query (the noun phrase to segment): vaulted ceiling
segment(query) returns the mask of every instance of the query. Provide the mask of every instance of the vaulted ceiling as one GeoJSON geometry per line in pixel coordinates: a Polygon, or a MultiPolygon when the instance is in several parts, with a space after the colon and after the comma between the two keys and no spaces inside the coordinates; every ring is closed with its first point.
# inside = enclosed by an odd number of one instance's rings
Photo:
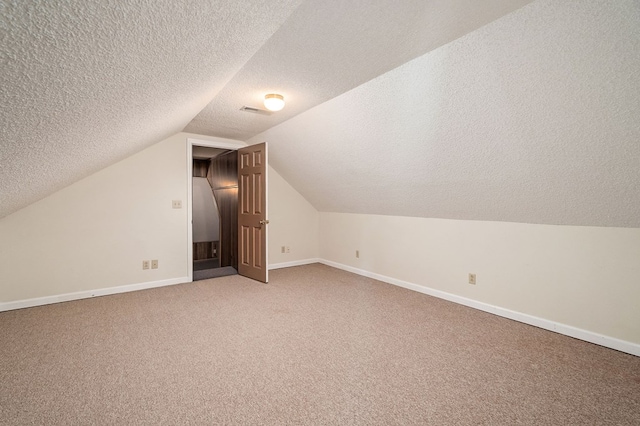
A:
{"type": "Polygon", "coordinates": [[[416,0],[394,1],[288,0],[195,2],[114,0],[55,0],[44,2],[1,2],[0,125],[0,218],[181,130],[253,142],[269,141],[272,165],[319,210],[364,213],[559,224],[640,227],[640,173],[639,87],[640,9],[636,0],[567,2],[556,0],[416,0]],[[286,109],[269,116],[239,111],[243,105],[260,107],[263,95],[274,91],[285,95],[286,109]]]}
{"type": "Polygon", "coordinates": [[[217,1],[135,0],[49,0],[0,2],[1,11],[0,127],[2,132],[0,151],[0,218],[86,176],[129,156],[180,131],[213,99],[280,27],[300,4],[302,0],[221,0],[217,1]]]}
{"type": "Polygon", "coordinates": [[[360,1],[325,0],[321,1],[305,1],[196,117],[186,126],[185,131],[214,136],[245,140],[312,107],[335,97],[398,66],[476,29],[530,2],[531,0],[494,0],[479,2],[475,0],[394,0],[360,1]],[[274,92],[284,95],[287,104],[285,110],[269,116],[240,112],[243,105],[263,108],[263,95],[274,92]]]}
{"type": "Polygon", "coordinates": [[[55,0],[47,1],[1,3],[2,57],[0,84],[2,142],[0,146],[0,218],[181,130],[244,140],[292,116],[337,95],[435,47],[453,39],[515,9],[528,1],[494,0],[479,8],[474,0],[397,1],[227,0],[212,2],[186,2],[170,0],[55,0]],[[282,113],[263,116],[238,111],[245,104],[259,106],[265,92],[276,90],[286,95],[287,107],[282,113]]]}
{"type": "Polygon", "coordinates": [[[249,144],[269,140],[271,164],[320,211],[547,224],[628,227],[640,227],[640,3],[636,0],[573,2],[547,0],[535,2],[301,114],[250,139],[249,144]]]}

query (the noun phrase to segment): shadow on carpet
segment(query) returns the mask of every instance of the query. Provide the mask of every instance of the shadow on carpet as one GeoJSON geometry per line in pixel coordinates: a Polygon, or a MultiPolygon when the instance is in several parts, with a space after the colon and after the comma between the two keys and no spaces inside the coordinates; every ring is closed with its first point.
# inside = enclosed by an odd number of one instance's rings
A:
{"type": "Polygon", "coordinates": [[[193,273],[193,280],[195,281],[226,276],[233,275],[237,274],[237,270],[231,266],[227,266],[225,267],[195,271],[195,269],[193,273]]]}

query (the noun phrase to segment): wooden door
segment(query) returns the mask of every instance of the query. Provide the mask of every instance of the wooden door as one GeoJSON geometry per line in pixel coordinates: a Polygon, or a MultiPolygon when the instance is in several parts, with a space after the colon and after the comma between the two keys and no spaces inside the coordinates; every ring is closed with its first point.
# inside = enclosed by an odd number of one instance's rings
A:
{"type": "Polygon", "coordinates": [[[268,281],[267,258],[267,201],[266,197],[267,149],[266,143],[245,147],[238,150],[238,232],[239,242],[238,247],[239,255],[238,274],[266,283],[268,281]]]}

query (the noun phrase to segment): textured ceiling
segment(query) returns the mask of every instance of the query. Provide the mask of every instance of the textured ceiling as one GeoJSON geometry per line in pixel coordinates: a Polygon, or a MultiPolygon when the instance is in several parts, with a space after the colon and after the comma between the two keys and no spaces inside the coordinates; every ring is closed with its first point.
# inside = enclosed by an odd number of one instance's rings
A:
{"type": "Polygon", "coordinates": [[[308,109],[345,92],[437,47],[441,46],[526,4],[532,0],[362,0],[358,1],[332,0],[306,0],[251,59],[194,119],[184,130],[188,132],[244,140],[308,109]],[[268,116],[239,111],[243,105],[264,108],[262,102],[265,94],[274,92],[284,95],[286,103],[284,110],[268,116]]]}
{"type": "Polygon", "coordinates": [[[45,1],[0,1],[0,134],[0,218],[185,128],[195,133],[245,139],[507,13],[531,0],[491,0],[479,3],[473,0],[342,1],[286,0],[226,0],[214,2],[185,2],[170,0],[53,0],[45,1]],[[260,106],[261,97],[270,90],[284,93],[288,104],[283,112],[267,117],[238,111],[243,104],[260,106]]]}
{"type": "Polygon", "coordinates": [[[274,127],[249,140],[249,144],[269,141],[271,164],[320,211],[327,211],[553,224],[640,227],[640,2],[633,0],[575,2],[540,0],[274,127]]]}
{"type": "Polygon", "coordinates": [[[301,0],[222,0],[214,2],[188,2],[172,0],[73,0],[4,1],[0,3],[0,218],[125,157],[178,132],[205,107],[272,35],[298,6],[301,0]]]}
{"type": "Polygon", "coordinates": [[[637,0],[567,2],[560,0],[436,0],[375,1],[251,0],[184,2],[169,0],[45,0],[28,2],[0,1],[0,218],[183,129],[196,133],[270,143],[270,160],[279,172],[321,211],[332,211],[560,224],[640,227],[640,119],[640,5],[637,0]],[[284,94],[288,103],[283,111],[267,117],[238,111],[242,105],[260,106],[262,95],[274,91],[284,94]]]}

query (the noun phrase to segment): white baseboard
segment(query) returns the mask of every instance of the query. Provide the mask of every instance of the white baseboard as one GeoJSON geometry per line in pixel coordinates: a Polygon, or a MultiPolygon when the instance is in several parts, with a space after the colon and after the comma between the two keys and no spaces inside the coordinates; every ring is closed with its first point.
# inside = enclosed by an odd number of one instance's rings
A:
{"type": "MultiPolygon", "coordinates": [[[[0,302],[0,312],[12,310],[39,306],[94,297],[135,291],[178,284],[192,282],[187,276],[178,278],[148,282],[101,289],[83,291],[21,300],[8,302],[0,302]]],[[[269,270],[305,265],[320,262],[319,258],[311,258],[302,260],[273,264],[269,265],[269,270]]]]}
{"type": "Polygon", "coordinates": [[[190,282],[188,277],[176,278],[114,287],[63,294],[8,302],[0,303],[0,312],[5,311],[45,305],[75,300],[90,298],[94,297],[135,291],[190,282]]]}
{"type": "Polygon", "coordinates": [[[324,259],[319,259],[320,263],[360,275],[436,297],[510,319],[592,343],[634,355],[640,357],[640,344],[622,340],[541,318],[481,302],[438,290],[353,267],[324,259]]]}
{"type": "MultiPolygon", "coordinates": [[[[270,270],[305,265],[315,263],[320,263],[343,270],[446,300],[548,330],[630,354],[640,357],[640,345],[560,323],[492,305],[416,284],[327,260],[314,258],[268,265],[270,270]]],[[[129,292],[190,282],[188,277],[176,278],[121,286],[63,294],[8,302],[0,302],[0,312],[31,307],[114,294],[129,292]]]]}
{"type": "Polygon", "coordinates": [[[274,264],[270,264],[268,268],[270,270],[285,268],[304,265],[315,263],[321,263],[321,259],[317,258],[309,258],[311,259],[306,259],[294,261],[278,263],[274,264]]]}

